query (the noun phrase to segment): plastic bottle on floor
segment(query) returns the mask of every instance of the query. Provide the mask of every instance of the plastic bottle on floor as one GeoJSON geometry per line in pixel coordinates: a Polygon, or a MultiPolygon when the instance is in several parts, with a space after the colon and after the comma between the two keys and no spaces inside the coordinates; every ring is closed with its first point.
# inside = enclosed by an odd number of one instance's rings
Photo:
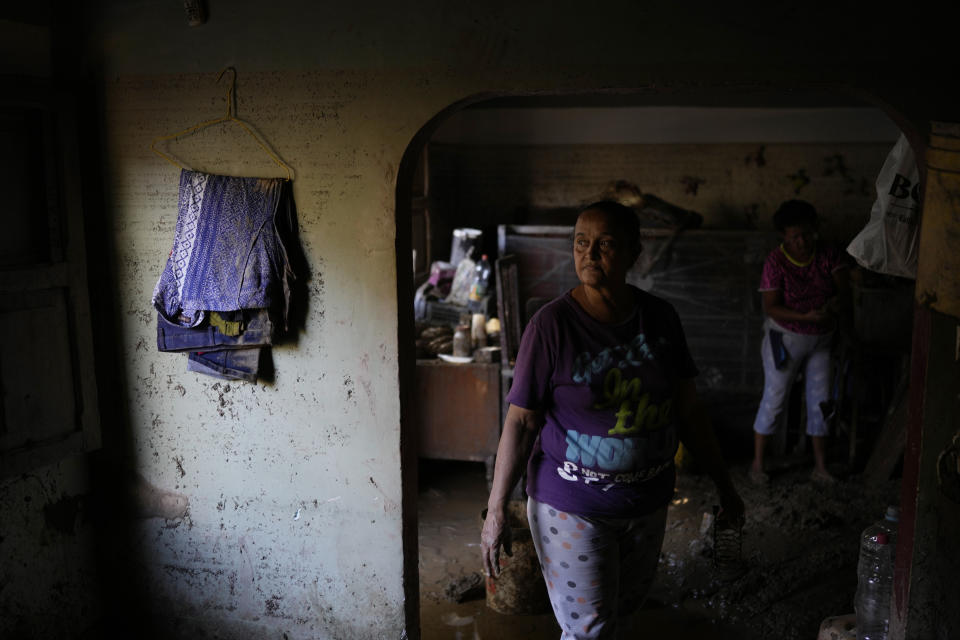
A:
{"type": "Polygon", "coordinates": [[[855,606],[857,626],[857,640],[887,640],[892,588],[896,538],[899,516],[899,508],[890,505],[884,518],[866,528],[861,535],[860,552],[858,567],[858,585],[855,598],[855,606]]]}

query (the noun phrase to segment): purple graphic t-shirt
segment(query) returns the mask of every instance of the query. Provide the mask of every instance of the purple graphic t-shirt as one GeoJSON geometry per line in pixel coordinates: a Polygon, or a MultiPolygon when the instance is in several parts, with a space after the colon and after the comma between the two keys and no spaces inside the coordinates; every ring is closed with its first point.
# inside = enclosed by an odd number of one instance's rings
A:
{"type": "MultiPolygon", "coordinates": [[[[763,266],[759,291],[781,290],[783,297],[783,303],[788,308],[802,313],[823,307],[837,292],[833,276],[835,271],[850,266],[834,248],[818,249],[809,263],[803,266],[797,265],[786,256],[782,248],[777,247],[769,254],[763,266]]],[[[810,335],[829,333],[833,327],[813,323],[777,320],[777,324],[794,333],[810,335]]]]}
{"type": "Polygon", "coordinates": [[[615,325],[600,323],[587,314],[568,292],[544,306],[532,317],[522,337],[508,402],[527,409],[543,411],[545,421],[528,464],[527,494],[560,510],[590,517],[630,517],[650,513],[670,501],[675,479],[673,460],[678,445],[673,400],[677,380],[697,375],[677,314],[669,303],[633,287],[638,305],[628,320],[615,325]]]}

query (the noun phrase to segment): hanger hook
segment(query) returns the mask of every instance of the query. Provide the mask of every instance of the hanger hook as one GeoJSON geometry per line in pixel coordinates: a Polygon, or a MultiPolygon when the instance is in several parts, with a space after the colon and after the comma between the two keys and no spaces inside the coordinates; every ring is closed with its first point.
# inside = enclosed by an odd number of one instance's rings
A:
{"type": "Polygon", "coordinates": [[[232,117],[236,110],[234,107],[236,80],[237,74],[236,69],[232,66],[228,66],[221,70],[217,79],[217,83],[219,83],[227,71],[232,72],[232,77],[227,93],[227,117],[232,117]]]}

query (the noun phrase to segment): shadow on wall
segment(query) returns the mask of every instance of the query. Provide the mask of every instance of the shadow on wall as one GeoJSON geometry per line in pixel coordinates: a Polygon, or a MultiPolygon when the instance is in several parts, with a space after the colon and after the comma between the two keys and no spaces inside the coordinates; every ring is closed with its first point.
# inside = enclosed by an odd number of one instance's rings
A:
{"type": "MultiPolygon", "coordinates": [[[[138,545],[138,528],[146,520],[157,520],[162,528],[191,527],[189,495],[150,484],[136,469],[126,380],[130,374],[118,340],[124,315],[118,301],[117,249],[112,242],[115,221],[105,193],[94,185],[104,184],[103,162],[70,162],[58,156],[50,160],[67,167],[69,179],[84,186],[79,204],[86,247],[86,268],[90,303],[93,377],[96,381],[101,448],[68,455],[15,476],[0,477],[0,638],[171,637],[170,610],[148,598],[156,586],[143,584],[143,551],[138,545]]],[[[296,279],[291,284],[288,333],[276,344],[295,346],[307,320],[311,271],[299,238],[296,208],[291,198],[290,222],[282,237],[296,279]]],[[[78,105],[69,116],[82,123],[102,120],[103,97],[94,86],[84,86],[75,100],[63,103],[78,105]]],[[[96,127],[78,127],[76,145],[87,157],[102,158],[104,154],[96,127]]],[[[264,382],[272,381],[272,363],[266,363],[264,382]]],[[[148,300],[135,316],[151,315],[148,300]]],[[[40,372],[53,363],[39,362],[40,372]]]]}

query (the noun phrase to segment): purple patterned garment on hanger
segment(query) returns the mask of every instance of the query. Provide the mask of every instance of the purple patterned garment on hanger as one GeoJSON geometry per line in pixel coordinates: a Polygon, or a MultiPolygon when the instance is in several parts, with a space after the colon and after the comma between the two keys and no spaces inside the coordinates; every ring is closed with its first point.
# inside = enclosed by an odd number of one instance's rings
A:
{"type": "Polygon", "coordinates": [[[206,311],[233,311],[243,309],[269,308],[275,304],[285,311],[291,274],[285,250],[278,235],[276,217],[284,186],[284,179],[243,178],[214,175],[184,169],[181,173],[176,231],[172,250],[152,296],[152,304],[167,321],[181,326],[194,327],[202,323],[206,311]]]}

